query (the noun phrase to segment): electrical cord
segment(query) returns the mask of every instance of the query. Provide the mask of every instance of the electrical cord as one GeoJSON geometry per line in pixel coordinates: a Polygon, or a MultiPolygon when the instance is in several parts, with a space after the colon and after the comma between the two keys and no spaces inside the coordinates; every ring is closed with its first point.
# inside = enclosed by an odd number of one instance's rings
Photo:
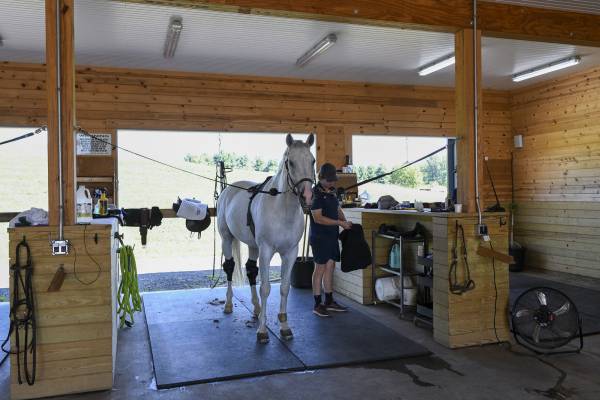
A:
{"type": "Polygon", "coordinates": [[[87,246],[86,239],[87,223],[84,227],[84,231],[83,236],[84,247],[86,254],[93,262],[97,267],[97,274],[93,280],[87,282],[81,279],[78,274],[77,269],[77,252],[75,246],[70,247],[74,252],[73,273],[76,280],[82,284],[87,286],[91,285],[97,281],[98,281],[102,271],[101,265],[95,260],[89,252],[87,246]]]}
{"type": "MultiPolygon", "coordinates": [[[[499,343],[501,342],[498,335],[497,330],[496,321],[497,313],[497,309],[498,293],[496,276],[495,259],[496,258],[492,258],[493,279],[495,294],[494,302],[493,323],[493,327],[495,336],[498,344],[499,343]]],[[[493,245],[491,240],[489,242],[490,248],[493,252],[493,245]]]]}

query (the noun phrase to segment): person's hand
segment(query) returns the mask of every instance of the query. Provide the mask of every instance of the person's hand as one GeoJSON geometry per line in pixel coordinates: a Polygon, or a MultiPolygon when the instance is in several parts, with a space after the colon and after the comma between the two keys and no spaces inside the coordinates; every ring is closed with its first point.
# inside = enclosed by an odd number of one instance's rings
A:
{"type": "Polygon", "coordinates": [[[340,221],[340,226],[344,229],[351,229],[352,225],[353,224],[349,221],[340,221]]]}

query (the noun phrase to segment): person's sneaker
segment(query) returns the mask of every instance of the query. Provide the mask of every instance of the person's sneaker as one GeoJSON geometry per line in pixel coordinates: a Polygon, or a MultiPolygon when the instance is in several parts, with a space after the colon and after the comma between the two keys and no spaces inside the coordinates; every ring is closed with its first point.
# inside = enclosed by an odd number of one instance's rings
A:
{"type": "Polygon", "coordinates": [[[348,308],[339,304],[334,301],[331,303],[326,305],[325,307],[327,311],[340,312],[347,312],[348,310],[348,308]]]}
{"type": "Polygon", "coordinates": [[[321,317],[330,317],[330,315],[326,308],[323,304],[319,304],[319,305],[314,307],[313,309],[313,313],[321,317]]]}

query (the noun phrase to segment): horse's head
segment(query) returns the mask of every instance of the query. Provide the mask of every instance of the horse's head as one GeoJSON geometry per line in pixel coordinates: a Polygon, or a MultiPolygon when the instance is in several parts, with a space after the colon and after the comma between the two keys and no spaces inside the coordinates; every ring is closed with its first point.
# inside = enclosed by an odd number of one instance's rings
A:
{"type": "Polygon", "coordinates": [[[300,201],[303,207],[311,206],[312,200],[312,186],[315,182],[315,159],[310,150],[315,140],[314,135],[311,133],[305,142],[298,140],[294,140],[291,134],[288,134],[286,138],[287,148],[285,158],[287,173],[288,184],[295,194],[299,196],[300,201]]]}

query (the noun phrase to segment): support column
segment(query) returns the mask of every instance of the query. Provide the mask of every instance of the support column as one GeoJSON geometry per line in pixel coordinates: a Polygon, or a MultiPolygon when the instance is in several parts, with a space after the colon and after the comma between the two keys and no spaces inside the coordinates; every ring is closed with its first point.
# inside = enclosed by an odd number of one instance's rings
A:
{"type": "Polygon", "coordinates": [[[75,178],[76,174],[74,129],[75,123],[75,69],[74,46],[74,0],[45,0],[46,24],[46,50],[48,110],[48,201],[49,223],[52,227],[59,224],[59,185],[62,185],[64,193],[64,225],[75,225],[75,178]],[[60,62],[61,68],[60,80],[62,100],[60,105],[63,173],[61,182],[59,182],[59,172],[58,165],[59,149],[58,145],[59,133],[58,127],[59,123],[57,93],[59,84],[57,73],[57,58],[60,62]],[[57,21],[56,10],[60,6],[60,22],[57,21]],[[57,35],[60,31],[60,43],[57,47],[57,35]]]}
{"type": "MultiPolygon", "coordinates": [[[[457,32],[455,36],[455,55],[456,59],[455,70],[455,100],[456,122],[457,176],[457,198],[459,203],[463,204],[463,212],[476,213],[475,164],[475,118],[474,112],[475,92],[475,77],[473,65],[477,63],[477,91],[479,115],[482,116],[481,58],[481,31],[476,32],[476,55],[474,51],[473,41],[474,31],[470,29],[464,29],[457,32]]],[[[479,118],[479,130],[481,130],[481,118],[479,118]]]]}

